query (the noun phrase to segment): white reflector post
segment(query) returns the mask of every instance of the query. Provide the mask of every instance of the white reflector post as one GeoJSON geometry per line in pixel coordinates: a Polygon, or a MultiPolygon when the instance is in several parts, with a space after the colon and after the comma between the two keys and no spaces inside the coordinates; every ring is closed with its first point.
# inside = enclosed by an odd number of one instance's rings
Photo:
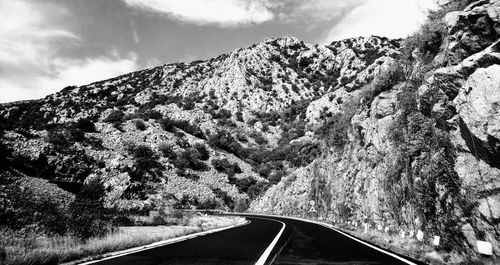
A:
{"type": "Polygon", "coordinates": [[[478,239],[477,243],[478,251],[480,254],[489,255],[493,255],[492,246],[493,245],[489,242],[483,241],[479,241],[478,239]]]}
{"type": "Polygon", "coordinates": [[[438,236],[434,236],[433,243],[434,246],[439,246],[440,242],[440,237],[438,236]]]}
{"type": "Polygon", "coordinates": [[[416,235],[417,239],[420,241],[422,241],[424,236],[424,235],[423,231],[419,230],[418,231],[416,235]]]}
{"type": "Polygon", "coordinates": [[[364,223],[364,232],[365,234],[368,233],[368,224],[366,223],[364,223]]]}

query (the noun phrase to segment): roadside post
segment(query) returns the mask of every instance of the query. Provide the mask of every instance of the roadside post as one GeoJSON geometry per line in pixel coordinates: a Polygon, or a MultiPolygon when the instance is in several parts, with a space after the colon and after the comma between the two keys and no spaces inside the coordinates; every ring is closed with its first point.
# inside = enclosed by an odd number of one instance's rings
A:
{"type": "Polygon", "coordinates": [[[418,230],[416,235],[417,239],[417,240],[422,241],[424,236],[424,235],[423,231],[419,230],[418,230]]]}
{"type": "Polygon", "coordinates": [[[440,237],[438,236],[434,236],[433,243],[434,246],[439,246],[440,242],[440,237]]]}
{"type": "Polygon", "coordinates": [[[489,256],[493,255],[492,245],[490,242],[484,241],[479,241],[478,239],[477,244],[478,252],[481,254],[485,255],[489,255],[489,256]]]}

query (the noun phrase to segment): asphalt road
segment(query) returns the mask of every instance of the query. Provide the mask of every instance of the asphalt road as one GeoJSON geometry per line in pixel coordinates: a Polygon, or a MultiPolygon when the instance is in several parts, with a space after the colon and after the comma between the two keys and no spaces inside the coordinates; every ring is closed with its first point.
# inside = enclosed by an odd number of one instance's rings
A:
{"type": "Polygon", "coordinates": [[[183,264],[215,264],[219,265],[228,264],[254,264],[272,241],[281,229],[283,225],[279,222],[258,218],[246,218],[252,222],[250,224],[188,240],[173,244],[134,253],[112,259],[102,261],[94,264],[105,265],[138,265],[183,264]]]}
{"type": "MultiPolygon", "coordinates": [[[[95,263],[101,265],[116,265],[201,264],[255,264],[269,245],[277,235],[283,226],[279,221],[284,222],[286,226],[277,243],[267,259],[266,264],[377,264],[389,265],[394,264],[410,264],[347,237],[331,229],[316,224],[285,218],[245,216],[251,222],[250,224],[165,246],[147,250],[95,263]]],[[[419,262],[411,261],[417,264],[424,264],[419,262]]]]}
{"type": "MultiPolygon", "coordinates": [[[[338,232],[326,227],[316,224],[285,218],[272,218],[286,223],[286,228],[280,240],[277,245],[284,247],[280,250],[276,247],[271,256],[275,258],[272,264],[347,264],[351,265],[358,264],[411,264],[402,261],[390,255],[381,252],[373,248],[345,236],[338,232]]],[[[409,261],[420,265],[425,263],[423,263],[405,258],[409,261]]]]}

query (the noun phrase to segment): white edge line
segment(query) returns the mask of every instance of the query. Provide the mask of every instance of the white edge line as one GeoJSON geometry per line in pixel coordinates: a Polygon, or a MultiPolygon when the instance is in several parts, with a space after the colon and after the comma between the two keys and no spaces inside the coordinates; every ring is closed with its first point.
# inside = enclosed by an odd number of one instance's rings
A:
{"type": "Polygon", "coordinates": [[[240,224],[209,230],[183,236],[153,243],[146,245],[132,248],[111,253],[106,253],[111,256],[95,260],[84,262],[80,264],[78,260],[65,263],[61,263],[61,265],[68,265],[72,264],[87,265],[92,264],[111,259],[143,251],[172,244],[202,236],[222,231],[249,224],[252,222],[248,220],[245,222],[240,224]]]}
{"type": "Polygon", "coordinates": [[[282,218],[293,219],[306,222],[312,223],[326,227],[331,229],[342,234],[343,235],[352,239],[356,241],[372,248],[385,254],[411,265],[417,265],[417,264],[403,258],[399,256],[389,252],[369,243],[358,239],[347,234],[333,227],[333,225],[327,224],[321,222],[313,221],[305,219],[294,217],[283,216],[271,215],[248,213],[247,215],[269,216],[273,217],[271,216],[282,218]]]}
{"type": "Polygon", "coordinates": [[[282,222],[277,220],[267,219],[273,221],[278,222],[282,224],[282,228],[270,244],[263,253],[255,264],[256,265],[264,265],[265,263],[278,241],[286,226],[286,224],[282,222]]]}
{"type": "Polygon", "coordinates": [[[332,225],[331,229],[340,233],[344,235],[365,245],[373,248],[385,254],[393,257],[400,260],[401,261],[411,265],[418,265],[399,256],[389,252],[376,246],[363,241],[356,238],[337,229],[333,228],[333,226],[332,225]]]}

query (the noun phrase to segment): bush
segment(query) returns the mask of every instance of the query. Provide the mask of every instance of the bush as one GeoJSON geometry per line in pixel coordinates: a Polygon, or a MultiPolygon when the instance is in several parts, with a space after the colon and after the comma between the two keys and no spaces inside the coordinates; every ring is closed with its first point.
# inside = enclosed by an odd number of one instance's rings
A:
{"type": "Polygon", "coordinates": [[[161,225],[165,225],[169,223],[161,216],[159,215],[157,215],[153,217],[152,221],[152,225],[157,226],[161,225]]]}
{"type": "Polygon", "coordinates": [[[13,182],[5,183],[8,176],[1,175],[2,180],[6,185],[2,187],[0,194],[5,196],[0,211],[0,226],[6,226],[12,229],[17,230],[29,227],[34,227],[39,228],[43,233],[63,235],[67,233],[67,224],[68,216],[66,215],[69,205],[74,198],[71,194],[44,180],[33,178],[9,179],[13,182]]]}
{"type": "Polygon", "coordinates": [[[174,164],[177,168],[182,170],[188,168],[192,169],[196,171],[204,171],[208,170],[208,166],[203,162],[198,159],[198,155],[196,150],[192,148],[189,148],[180,154],[176,160],[175,159],[174,164]]]}
{"type": "Polygon", "coordinates": [[[134,121],[134,124],[138,130],[144,131],[147,127],[143,120],[138,119],[134,121]]]}
{"type": "Polygon", "coordinates": [[[146,120],[151,120],[149,119],[157,120],[161,119],[163,116],[159,111],[148,109],[148,110],[141,112],[137,114],[138,117],[143,119],[146,120]]]}
{"type": "Polygon", "coordinates": [[[119,122],[120,124],[123,120],[124,115],[123,111],[120,110],[116,110],[112,112],[104,119],[104,122],[113,123],[119,122]]]}
{"type": "Polygon", "coordinates": [[[209,159],[210,158],[210,154],[205,145],[201,143],[196,143],[194,146],[194,147],[198,153],[198,158],[205,161],[209,159]]]}
{"type": "Polygon", "coordinates": [[[132,154],[135,160],[135,165],[138,169],[149,170],[153,168],[161,168],[161,166],[157,161],[158,157],[154,151],[148,146],[144,145],[140,145],[135,147],[135,148],[132,152],[132,154]]]}
{"type": "Polygon", "coordinates": [[[170,145],[164,142],[163,142],[159,144],[158,149],[159,152],[162,153],[163,157],[170,158],[168,159],[174,160],[177,158],[177,154],[174,151],[173,147],[170,145]]]}
{"type": "Polygon", "coordinates": [[[81,130],[78,128],[72,127],[68,129],[69,135],[70,133],[71,140],[75,141],[76,142],[83,142],[85,139],[85,133],[81,130]]]}
{"type": "Polygon", "coordinates": [[[69,229],[71,233],[80,238],[85,239],[93,237],[101,237],[111,232],[116,228],[113,223],[113,214],[110,210],[105,208],[104,205],[105,190],[103,185],[98,178],[84,185],[82,189],[77,195],[75,201],[71,203],[69,211],[70,218],[69,229]]]}
{"type": "Polygon", "coordinates": [[[236,140],[229,132],[225,131],[222,131],[214,135],[209,136],[208,143],[211,147],[218,148],[234,154],[239,157],[242,158],[246,157],[248,154],[247,150],[240,145],[236,140]]]}
{"type": "Polygon", "coordinates": [[[234,206],[234,201],[227,193],[227,192],[220,190],[222,189],[216,188],[212,190],[216,197],[221,199],[223,201],[224,205],[226,205],[231,209],[233,209],[235,205],[234,206]]]}
{"type": "Polygon", "coordinates": [[[200,176],[196,174],[188,172],[187,172],[184,170],[177,170],[176,174],[187,179],[193,180],[194,181],[198,181],[200,178],[200,176]]]}
{"type": "Polygon", "coordinates": [[[171,119],[167,117],[162,119],[159,122],[161,127],[166,131],[173,132],[174,130],[174,121],[171,119]]]}
{"type": "Polygon", "coordinates": [[[212,159],[211,163],[214,168],[219,172],[221,172],[225,173],[229,176],[233,176],[236,174],[242,173],[242,171],[238,164],[229,162],[227,158],[223,158],[221,159],[212,159]]]}
{"type": "Polygon", "coordinates": [[[66,132],[60,128],[55,128],[47,131],[47,142],[48,142],[62,149],[60,150],[69,148],[72,144],[68,139],[70,137],[67,137],[66,132]]]}
{"type": "Polygon", "coordinates": [[[77,128],[84,132],[94,132],[96,131],[95,124],[90,120],[86,118],[84,118],[77,121],[76,126],[77,128]]]}

